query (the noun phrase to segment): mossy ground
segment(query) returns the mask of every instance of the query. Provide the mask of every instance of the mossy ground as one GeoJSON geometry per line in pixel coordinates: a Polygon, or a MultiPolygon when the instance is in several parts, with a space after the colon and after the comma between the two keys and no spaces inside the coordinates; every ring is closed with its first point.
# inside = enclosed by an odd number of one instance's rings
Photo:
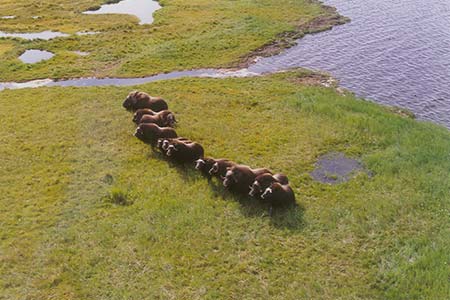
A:
{"type": "Polygon", "coordinates": [[[107,76],[132,77],[148,75],[176,70],[210,67],[225,67],[237,62],[248,53],[274,40],[278,34],[294,30],[297,25],[305,24],[319,16],[327,16],[334,13],[325,10],[316,2],[305,0],[296,1],[284,0],[239,1],[219,0],[160,0],[163,9],[154,12],[155,22],[150,25],[138,25],[138,20],[135,16],[118,14],[100,15],[86,15],[81,12],[105,2],[100,0],[91,1],[83,0],[34,1],[28,0],[6,0],[0,2],[0,12],[5,15],[16,15],[16,19],[0,19],[0,30],[8,32],[39,32],[45,30],[52,30],[73,34],[79,31],[100,31],[98,35],[73,36],[45,41],[40,40],[30,41],[18,39],[0,39],[0,49],[6,44],[13,44],[13,48],[3,53],[0,50],[0,81],[22,81],[40,78],[65,78],[89,76],[103,77],[107,76]],[[54,52],[56,56],[50,60],[31,65],[22,63],[17,57],[27,49],[40,49],[54,52]],[[88,56],[78,56],[71,51],[81,51],[90,52],[88,56]],[[31,16],[42,16],[36,20],[31,16]]]}
{"type": "Polygon", "coordinates": [[[296,84],[303,71],[265,77],[241,79],[187,79],[158,82],[139,86],[140,90],[165,97],[179,118],[179,133],[203,144],[208,155],[227,158],[257,167],[265,166],[288,175],[300,208],[267,217],[265,207],[226,193],[218,183],[210,184],[190,167],[174,167],[132,136],[134,128],[130,116],[120,104],[132,87],[80,88],[48,88],[8,91],[0,93],[0,191],[0,299],[352,299],[447,299],[449,294],[450,231],[450,134],[446,129],[393,114],[381,106],[336,93],[334,89],[296,84]],[[320,154],[337,151],[360,158],[372,174],[371,178],[362,173],[348,183],[332,186],[314,182],[309,174],[320,154]]]}

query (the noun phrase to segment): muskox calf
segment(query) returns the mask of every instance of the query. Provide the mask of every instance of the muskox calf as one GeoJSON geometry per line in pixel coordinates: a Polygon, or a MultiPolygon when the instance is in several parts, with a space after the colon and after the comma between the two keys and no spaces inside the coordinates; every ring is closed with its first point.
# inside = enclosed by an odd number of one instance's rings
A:
{"type": "Polygon", "coordinates": [[[156,124],[161,127],[174,127],[176,122],[176,120],[174,115],[171,111],[167,110],[162,110],[164,111],[159,112],[154,115],[147,115],[149,114],[144,115],[138,120],[137,124],[144,123],[152,123],[156,124]]]}
{"type": "Polygon", "coordinates": [[[134,135],[143,142],[148,143],[155,147],[157,144],[158,139],[163,138],[177,138],[177,133],[173,128],[167,127],[159,127],[158,125],[151,123],[143,123],[138,126],[134,135]]]}
{"type": "Polygon", "coordinates": [[[283,174],[276,174],[272,175],[271,173],[265,173],[256,177],[254,183],[250,186],[250,190],[249,195],[256,198],[260,198],[262,194],[272,183],[277,182],[281,183],[281,184],[285,185],[289,183],[287,176],[283,174]]]}
{"type": "Polygon", "coordinates": [[[267,188],[261,196],[262,199],[267,202],[270,206],[270,215],[273,208],[281,208],[281,207],[285,208],[296,205],[295,195],[292,189],[289,185],[283,185],[278,182],[274,182],[267,188]]]}
{"type": "Polygon", "coordinates": [[[223,179],[223,185],[228,189],[234,192],[248,194],[251,186],[257,176],[266,173],[271,173],[269,169],[264,168],[256,169],[252,169],[245,165],[235,165],[227,170],[225,177],[223,179]]]}
{"type": "Polygon", "coordinates": [[[123,103],[123,107],[128,110],[135,111],[139,109],[147,108],[157,112],[168,109],[168,105],[162,98],[158,97],[153,97],[144,92],[135,91],[129,93],[129,94],[123,103]]]}
{"type": "Polygon", "coordinates": [[[199,144],[195,142],[190,143],[186,143],[182,141],[176,141],[172,140],[165,154],[172,160],[178,163],[191,163],[195,161],[204,156],[204,151],[203,147],[199,144]]]}
{"type": "Polygon", "coordinates": [[[137,124],[139,124],[141,119],[143,115],[152,115],[152,116],[156,114],[157,113],[152,110],[147,108],[143,108],[145,109],[140,109],[136,110],[133,116],[133,122],[137,124]]]}

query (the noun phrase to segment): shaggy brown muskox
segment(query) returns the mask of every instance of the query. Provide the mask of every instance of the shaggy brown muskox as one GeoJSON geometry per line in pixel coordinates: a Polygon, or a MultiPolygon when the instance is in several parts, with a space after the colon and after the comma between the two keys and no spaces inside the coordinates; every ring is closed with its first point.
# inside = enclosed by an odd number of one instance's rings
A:
{"type": "Polygon", "coordinates": [[[195,161],[195,169],[196,169],[202,172],[202,173],[209,174],[209,171],[215,161],[213,158],[208,157],[204,157],[195,161]]]}
{"type": "Polygon", "coordinates": [[[211,178],[211,174],[209,172],[215,162],[215,159],[207,157],[202,157],[204,158],[197,159],[195,162],[195,169],[198,170],[205,176],[209,179],[211,178]]]}
{"type": "Polygon", "coordinates": [[[223,185],[228,189],[234,192],[248,194],[250,189],[251,184],[252,184],[257,176],[266,173],[272,173],[266,168],[252,169],[245,165],[235,165],[227,170],[225,177],[223,177],[223,185]]]}
{"type": "Polygon", "coordinates": [[[289,182],[287,176],[283,174],[276,174],[272,175],[271,173],[265,173],[256,177],[254,183],[250,186],[250,190],[249,195],[256,198],[260,198],[260,197],[265,190],[274,182],[278,182],[284,185],[288,184],[289,182]]]}
{"type": "Polygon", "coordinates": [[[145,109],[140,109],[136,110],[136,111],[133,116],[133,122],[137,124],[139,124],[141,119],[143,115],[154,115],[157,113],[152,110],[147,108],[143,108],[145,109]]]}
{"type": "Polygon", "coordinates": [[[186,138],[182,137],[179,137],[175,138],[159,138],[157,141],[156,148],[160,150],[161,153],[166,154],[167,151],[171,141],[174,140],[182,141],[185,143],[192,143],[192,141],[186,138]]]}
{"type": "MultiPolygon", "coordinates": [[[[180,141],[186,144],[194,143],[190,140],[190,139],[182,137],[179,137],[175,138],[165,138],[161,139],[161,148],[165,151],[167,151],[170,144],[174,141],[180,141]]],[[[158,143],[160,142],[158,139],[158,143]]]]}
{"type": "Polygon", "coordinates": [[[176,120],[174,115],[171,111],[167,110],[164,110],[159,112],[154,115],[147,115],[149,114],[144,115],[138,120],[137,124],[144,123],[154,123],[161,127],[174,127],[176,122],[176,120]]]}
{"type": "Polygon", "coordinates": [[[236,163],[232,161],[225,159],[216,159],[214,163],[210,169],[208,171],[210,175],[215,176],[219,178],[221,178],[225,177],[226,174],[228,169],[236,165],[236,163]]]}
{"type": "Polygon", "coordinates": [[[274,182],[267,188],[261,196],[261,200],[268,202],[270,206],[270,215],[273,208],[287,207],[296,205],[295,195],[292,189],[289,185],[283,185],[278,182],[274,182]]]}
{"type": "Polygon", "coordinates": [[[159,127],[158,125],[151,123],[143,123],[138,126],[134,135],[143,142],[148,143],[152,145],[152,147],[156,146],[158,139],[163,138],[177,138],[177,133],[173,128],[167,127],[159,127]]]}
{"type": "Polygon", "coordinates": [[[129,93],[129,94],[123,103],[123,107],[128,110],[136,111],[136,110],[144,108],[148,108],[156,112],[168,109],[168,105],[162,98],[158,97],[153,97],[144,92],[135,91],[129,93]]]}
{"type": "Polygon", "coordinates": [[[172,160],[178,163],[191,163],[204,156],[204,150],[202,146],[196,142],[188,143],[181,141],[172,140],[165,154],[172,160]]]}

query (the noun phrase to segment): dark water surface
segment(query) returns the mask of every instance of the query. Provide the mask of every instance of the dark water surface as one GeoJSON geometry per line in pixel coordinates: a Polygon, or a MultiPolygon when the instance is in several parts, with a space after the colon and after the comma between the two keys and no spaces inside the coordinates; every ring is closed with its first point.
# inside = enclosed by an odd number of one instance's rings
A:
{"type": "Polygon", "coordinates": [[[351,90],[360,96],[385,104],[409,108],[421,119],[431,120],[450,128],[450,1],[434,0],[325,0],[325,4],[336,7],[339,13],[352,19],[351,23],[336,27],[329,31],[307,36],[298,41],[298,45],[275,57],[267,58],[261,60],[248,69],[254,72],[271,72],[300,66],[312,69],[327,71],[340,80],[340,85],[351,90]]]}

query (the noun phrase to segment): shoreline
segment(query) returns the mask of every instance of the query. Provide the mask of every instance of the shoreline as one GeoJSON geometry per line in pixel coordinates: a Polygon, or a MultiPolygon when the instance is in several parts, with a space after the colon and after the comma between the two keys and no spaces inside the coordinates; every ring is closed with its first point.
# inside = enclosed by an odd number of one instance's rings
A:
{"type": "MultiPolygon", "coordinates": [[[[340,15],[335,7],[330,6],[320,3],[324,13],[307,22],[295,25],[295,30],[282,32],[276,36],[272,42],[267,43],[245,55],[236,61],[231,63],[226,67],[212,67],[194,68],[182,70],[173,70],[168,72],[158,73],[153,73],[137,77],[122,77],[118,76],[110,77],[107,76],[67,77],[52,78],[48,77],[36,78],[20,81],[0,81],[0,85],[23,84],[41,81],[49,81],[56,82],[77,80],[90,79],[141,79],[179,72],[194,72],[200,70],[215,70],[219,72],[232,72],[244,70],[257,61],[260,57],[268,57],[277,55],[290,48],[296,45],[301,38],[308,34],[313,34],[325,31],[330,30],[335,26],[342,25],[351,21],[345,16],[340,15]]],[[[283,71],[290,71],[288,69],[283,71]]]]}
{"type": "Polygon", "coordinates": [[[230,65],[231,68],[241,69],[248,68],[251,64],[255,63],[258,58],[263,57],[268,57],[277,55],[290,48],[296,45],[301,38],[308,34],[313,34],[325,31],[330,30],[335,26],[342,25],[351,21],[349,18],[341,15],[337,12],[337,8],[323,4],[321,4],[324,14],[314,18],[306,23],[297,24],[295,30],[283,32],[275,37],[275,40],[266,44],[244,56],[237,62],[230,65]]]}

